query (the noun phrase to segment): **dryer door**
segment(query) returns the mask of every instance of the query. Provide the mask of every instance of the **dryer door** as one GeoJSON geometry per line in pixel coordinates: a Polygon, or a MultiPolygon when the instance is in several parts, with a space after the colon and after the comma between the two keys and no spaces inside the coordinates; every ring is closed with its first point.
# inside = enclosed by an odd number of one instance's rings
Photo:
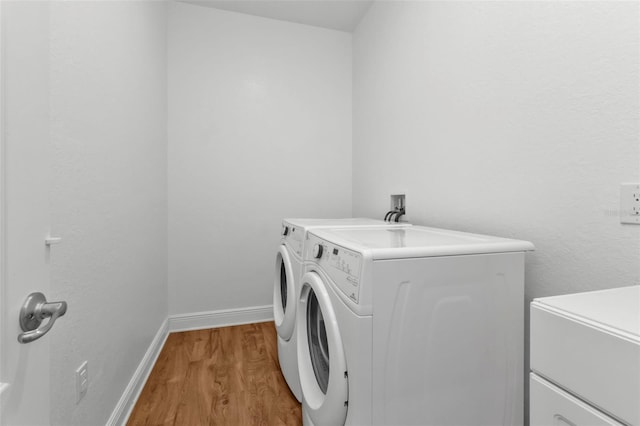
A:
{"type": "Polygon", "coordinates": [[[302,279],[302,289],[298,304],[299,314],[297,320],[298,355],[300,379],[303,397],[303,409],[315,425],[343,425],[347,416],[348,394],[348,385],[347,368],[341,335],[327,287],[318,274],[313,272],[307,272],[302,279]]]}
{"type": "Polygon", "coordinates": [[[279,336],[287,342],[292,336],[295,324],[296,298],[295,289],[294,274],[291,261],[288,250],[284,245],[280,245],[276,258],[274,285],[273,308],[275,325],[279,336]]]}

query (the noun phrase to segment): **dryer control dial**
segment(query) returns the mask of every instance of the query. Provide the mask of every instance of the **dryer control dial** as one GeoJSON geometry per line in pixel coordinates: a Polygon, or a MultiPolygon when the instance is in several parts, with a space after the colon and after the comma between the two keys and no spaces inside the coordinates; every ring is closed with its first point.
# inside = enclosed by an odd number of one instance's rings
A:
{"type": "Polygon", "coordinates": [[[317,259],[321,258],[323,253],[323,246],[320,244],[315,244],[313,250],[313,257],[317,259]]]}

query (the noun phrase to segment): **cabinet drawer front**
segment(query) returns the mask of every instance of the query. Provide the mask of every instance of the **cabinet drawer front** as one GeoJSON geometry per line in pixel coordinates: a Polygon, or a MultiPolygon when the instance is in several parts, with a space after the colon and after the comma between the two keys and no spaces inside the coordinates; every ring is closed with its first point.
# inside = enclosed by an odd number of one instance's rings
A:
{"type": "Polygon", "coordinates": [[[533,373],[530,373],[530,426],[622,426],[622,424],[603,413],[571,395],[533,373]]]}

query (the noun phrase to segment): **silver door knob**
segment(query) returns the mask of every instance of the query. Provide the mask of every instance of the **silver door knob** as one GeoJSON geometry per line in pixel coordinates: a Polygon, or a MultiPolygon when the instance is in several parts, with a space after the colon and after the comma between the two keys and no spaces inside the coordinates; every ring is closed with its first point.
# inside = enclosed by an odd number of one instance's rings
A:
{"type": "Polygon", "coordinates": [[[44,295],[38,292],[34,292],[27,297],[20,312],[19,321],[21,328],[24,332],[18,335],[18,341],[23,344],[31,342],[38,339],[47,333],[53,326],[57,319],[65,314],[67,310],[67,304],[65,301],[48,303],[44,295]],[[41,323],[45,318],[50,318],[44,326],[40,328],[41,323]]]}

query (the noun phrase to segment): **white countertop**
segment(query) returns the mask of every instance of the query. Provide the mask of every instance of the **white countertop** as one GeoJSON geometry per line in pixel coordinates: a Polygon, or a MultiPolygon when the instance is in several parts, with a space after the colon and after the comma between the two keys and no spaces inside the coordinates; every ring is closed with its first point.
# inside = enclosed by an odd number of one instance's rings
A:
{"type": "Polygon", "coordinates": [[[588,321],[597,322],[640,338],[640,285],[633,286],[550,297],[535,299],[534,302],[553,308],[584,319],[588,321]]]}
{"type": "Polygon", "coordinates": [[[530,251],[535,249],[531,242],[470,233],[419,226],[412,226],[398,229],[362,228],[319,230],[310,231],[318,237],[349,249],[363,253],[370,254],[373,259],[392,259],[417,257],[462,255],[530,251]]]}

